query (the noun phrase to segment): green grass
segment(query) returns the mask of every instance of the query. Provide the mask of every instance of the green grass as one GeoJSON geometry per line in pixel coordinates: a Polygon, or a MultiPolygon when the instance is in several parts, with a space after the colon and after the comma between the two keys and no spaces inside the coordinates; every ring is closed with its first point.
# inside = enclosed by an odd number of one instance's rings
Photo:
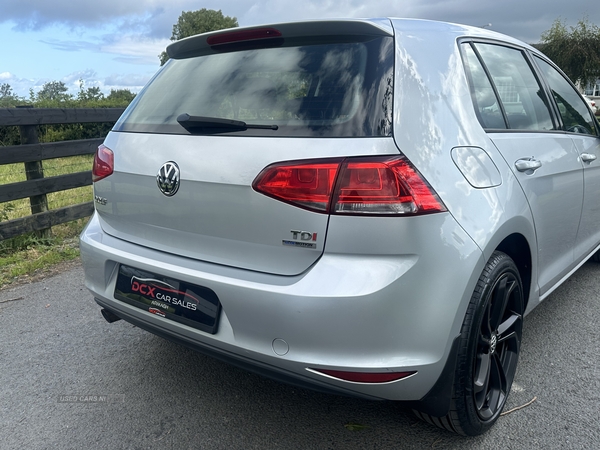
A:
{"type": "Polygon", "coordinates": [[[53,227],[53,238],[41,241],[32,234],[20,236],[0,242],[0,289],[15,282],[34,275],[42,275],[52,269],[56,265],[63,262],[79,258],[79,251],[78,236],[89,219],[79,219],[79,220],[53,227]]]}
{"type": "MultiPolygon", "coordinates": [[[[49,177],[91,170],[93,159],[93,155],[83,155],[74,157],[54,159],[43,161],[44,176],[49,177]]],[[[84,187],[47,194],[49,209],[54,209],[70,205],[87,202],[92,200],[93,195],[91,186],[84,187]]],[[[3,203],[0,203],[0,222],[27,216],[31,214],[29,199],[26,198],[3,203]]],[[[5,184],[14,183],[27,180],[23,163],[16,163],[14,164],[0,165],[0,185],[5,184]]]]}
{"type": "MultiPolygon", "coordinates": [[[[0,242],[0,288],[27,277],[51,271],[56,264],[75,259],[79,257],[78,236],[88,219],[82,219],[53,227],[52,238],[43,240],[38,238],[33,234],[27,234],[0,242]]],[[[48,177],[90,170],[92,165],[93,155],[86,155],[74,157],[48,160],[43,162],[44,175],[48,177]]],[[[76,204],[87,202],[92,200],[93,193],[91,185],[83,187],[47,194],[49,210],[76,204]]],[[[24,217],[31,214],[29,199],[26,198],[0,204],[0,222],[24,217]]],[[[0,184],[14,183],[27,180],[23,163],[0,165],[0,184]]]]}

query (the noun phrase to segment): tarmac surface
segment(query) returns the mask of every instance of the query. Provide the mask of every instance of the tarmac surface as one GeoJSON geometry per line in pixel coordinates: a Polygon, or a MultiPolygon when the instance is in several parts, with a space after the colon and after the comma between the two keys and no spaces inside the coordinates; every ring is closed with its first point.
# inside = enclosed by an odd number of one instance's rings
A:
{"type": "Polygon", "coordinates": [[[0,290],[0,449],[354,449],[600,449],[600,264],[587,263],[525,319],[522,349],[517,375],[505,411],[523,406],[501,417],[495,427],[483,436],[468,438],[456,436],[417,420],[408,409],[391,402],[375,402],[322,394],[290,387],[240,370],[162,339],[122,321],[108,325],[83,284],[83,272],[79,264],[49,278],[0,290]]]}

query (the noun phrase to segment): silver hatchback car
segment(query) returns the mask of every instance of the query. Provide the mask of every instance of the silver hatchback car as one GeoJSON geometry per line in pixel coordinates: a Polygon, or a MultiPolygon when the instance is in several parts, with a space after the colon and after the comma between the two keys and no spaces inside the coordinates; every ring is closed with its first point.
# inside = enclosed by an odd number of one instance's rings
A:
{"type": "Polygon", "coordinates": [[[524,317],[598,250],[600,243],[600,126],[575,88],[557,67],[536,49],[509,37],[478,28],[423,20],[378,19],[299,22],[225,30],[184,39],[168,46],[169,60],[128,108],[95,155],[93,171],[96,212],[80,237],[86,284],[108,322],[123,319],[143,329],[259,373],[300,386],[368,398],[408,402],[420,418],[456,433],[478,435],[494,424],[505,404],[517,367],[524,317]]]}

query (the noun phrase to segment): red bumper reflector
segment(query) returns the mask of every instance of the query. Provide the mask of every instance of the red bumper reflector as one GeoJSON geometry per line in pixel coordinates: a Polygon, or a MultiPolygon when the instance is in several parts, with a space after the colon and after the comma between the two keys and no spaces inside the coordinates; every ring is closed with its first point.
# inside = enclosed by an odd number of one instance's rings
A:
{"type": "Polygon", "coordinates": [[[355,372],[338,371],[334,370],[320,369],[309,369],[312,371],[333,377],[341,380],[360,383],[370,383],[374,384],[379,383],[385,383],[399,380],[410,376],[418,372],[415,371],[401,372],[387,372],[377,373],[355,372]]]}

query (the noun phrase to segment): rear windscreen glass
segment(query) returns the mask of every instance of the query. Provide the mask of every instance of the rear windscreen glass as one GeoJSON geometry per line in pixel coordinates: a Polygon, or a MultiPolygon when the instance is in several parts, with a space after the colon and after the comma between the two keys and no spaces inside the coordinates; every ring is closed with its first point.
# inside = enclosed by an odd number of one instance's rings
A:
{"type": "Polygon", "coordinates": [[[182,114],[211,118],[241,121],[249,125],[264,125],[272,128],[224,130],[217,128],[203,128],[201,133],[210,133],[277,137],[288,136],[386,136],[391,135],[393,79],[393,40],[389,37],[380,37],[358,42],[287,46],[218,53],[179,60],[170,60],[147,87],[138,96],[115,126],[115,131],[179,134],[191,134],[176,119],[182,114]]]}

